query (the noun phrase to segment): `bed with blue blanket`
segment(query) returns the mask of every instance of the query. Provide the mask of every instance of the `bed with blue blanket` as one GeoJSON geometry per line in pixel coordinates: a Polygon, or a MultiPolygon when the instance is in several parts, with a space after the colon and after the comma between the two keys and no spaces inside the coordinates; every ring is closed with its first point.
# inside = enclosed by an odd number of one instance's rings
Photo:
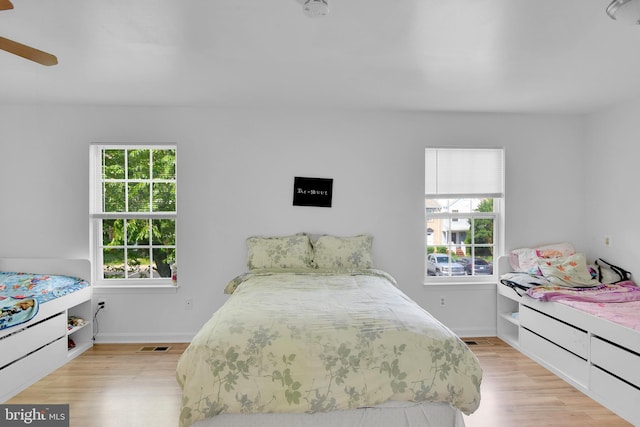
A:
{"type": "Polygon", "coordinates": [[[8,272],[0,271],[0,330],[10,328],[27,322],[36,316],[39,310],[40,304],[72,293],[89,286],[88,282],[83,279],[71,276],[17,272],[8,272]]]}
{"type": "Polygon", "coordinates": [[[90,283],[91,269],[89,260],[73,259],[31,259],[1,258],[0,263],[0,402],[4,402],[59,367],[91,346],[91,317],[91,288],[90,283]],[[83,328],[73,328],[69,326],[69,317],[83,318],[83,328]]]}

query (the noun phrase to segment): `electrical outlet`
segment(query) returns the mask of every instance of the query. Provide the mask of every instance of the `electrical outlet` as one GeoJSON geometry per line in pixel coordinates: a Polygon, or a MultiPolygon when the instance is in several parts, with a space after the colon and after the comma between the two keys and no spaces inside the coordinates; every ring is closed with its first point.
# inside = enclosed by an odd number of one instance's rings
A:
{"type": "Polygon", "coordinates": [[[107,311],[107,300],[103,298],[100,298],[97,303],[97,309],[103,311],[107,311]]]}
{"type": "Polygon", "coordinates": [[[604,244],[606,247],[610,247],[612,243],[612,241],[611,236],[607,235],[605,235],[604,238],[604,244]]]}
{"type": "Polygon", "coordinates": [[[445,297],[440,297],[440,305],[441,307],[445,307],[446,305],[446,301],[445,297]]]}
{"type": "Polygon", "coordinates": [[[185,310],[191,310],[193,306],[193,299],[189,297],[185,299],[185,310]]]}

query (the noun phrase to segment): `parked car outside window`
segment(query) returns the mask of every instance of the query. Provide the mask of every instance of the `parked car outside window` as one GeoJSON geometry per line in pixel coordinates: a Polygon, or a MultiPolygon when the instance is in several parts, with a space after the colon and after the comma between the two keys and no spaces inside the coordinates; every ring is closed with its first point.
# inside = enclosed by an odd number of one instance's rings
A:
{"type": "Polygon", "coordinates": [[[446,254],[429,254],[427,258],[427,274],[431,276],[461,276],[466,274],[463,265],[452,260],[450,256],[446,254]]]}
{"type": "Polygon", "coordinates": [[[463,265],[466,275],[489,275],[493,274],[493,268],[492,264],[481,258],[476,258],[465,257],[461,258],[457,258],[457,262],[463,265]]]}

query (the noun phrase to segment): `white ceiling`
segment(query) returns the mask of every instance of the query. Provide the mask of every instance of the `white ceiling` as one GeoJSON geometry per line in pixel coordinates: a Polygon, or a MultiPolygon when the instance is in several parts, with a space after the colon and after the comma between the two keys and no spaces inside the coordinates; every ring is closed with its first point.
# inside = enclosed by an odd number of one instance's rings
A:
{"type": "Polygon", "coordinates": [[[15,10],[0,12],[0,35],[58,55],[59,65],[46,68],[0,50],[0,104],[89,104],[96,105],[310,107],[456,111],[585,113],[640,96],[640,26],[630,26],[611,20],[604,11],[610,0],[330,0],[331,12],[325,18],[306,18],[297,0],[13,0],[15,10]]]}

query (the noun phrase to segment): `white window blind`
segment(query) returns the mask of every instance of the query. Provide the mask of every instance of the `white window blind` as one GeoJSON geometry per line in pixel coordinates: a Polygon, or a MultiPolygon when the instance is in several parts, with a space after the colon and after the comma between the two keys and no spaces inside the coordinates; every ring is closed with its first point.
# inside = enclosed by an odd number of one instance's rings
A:
{"type": "Polygon", "coordinates": [[[494,149],[452,148],[426,148],[425,153],[425,194],[427,198],[470,197],[478,196],[487,197],[502,197],[504,192],[504,150],[499,148],[494,149]]]}

